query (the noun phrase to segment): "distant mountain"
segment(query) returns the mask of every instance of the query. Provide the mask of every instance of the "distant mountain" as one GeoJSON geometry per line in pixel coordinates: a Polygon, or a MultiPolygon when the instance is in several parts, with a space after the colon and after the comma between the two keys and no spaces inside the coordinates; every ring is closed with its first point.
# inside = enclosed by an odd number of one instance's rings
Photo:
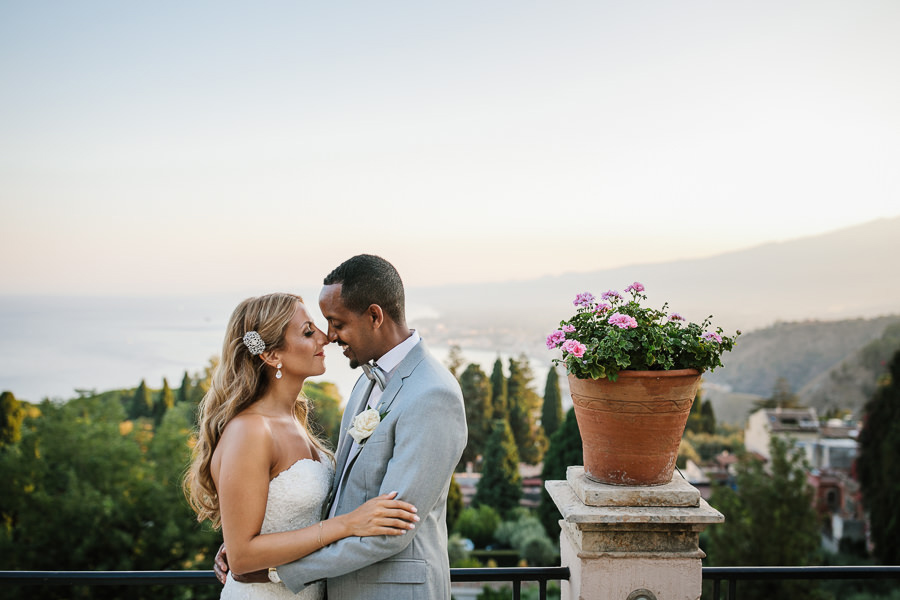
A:
{"type": "Polygon", "coordinates": [[[880,337],[871,341],[848,356],[839,363],[806,383],[797,393],[802,404],[814,407],[821,413],[835,408],[848,409],[858,414],[875,392],[879,378],[886,374],[888,365],[896,352],[900,351],[900,318],[895,322],[887,326],[880,337]]]}
{"type": "MultiPolygon", "coordinates": [[[[705,375],[706,381],[740,392],[770,397],[779,378],[786,379],[792,390],[800,396],[803,389],[817,381],[820,389],[828,387],[821,378],[850,357],[857,356],[862,349],[883,338],[897,343],[896,349],[900,349],[900,338],[885,337],[887,331],[900,327],[900,314],[892,316],[869,319],[857,319],[837,321],[808,321],[776,324],[741,336],[733,351],[723,357],[724,367],[705,375]]],[[[807,390],[806,400],[813,398],[807,390]]],[[[852,402],[855,407],[860,402],[852,402]]]]}
{"type": "Polygon", "coordinates": [[[416,288],[409,291],[410,298],[434,308],[440,315],[423,323],[431,339],[490,349],[509,349],[511,342],[533,355],[540,356],[545,335],[573,312],[572,300],[577,292],[588,291],[598,294],[610,289],[621,290],[635,280],[644,283],[650,305],[661,306],[664,302],[690,320],[698,321],[713,313],[713,322],[730,333],[739,328],[745,332],[770,326],[776,322],[868,318],[900,313],[900,278],[895,275],[900,254],[900,217],[879,220],[829,233],[760,246],[701,259],[635,265],[618,268],[550,276],[523,281],[416,288]]]}

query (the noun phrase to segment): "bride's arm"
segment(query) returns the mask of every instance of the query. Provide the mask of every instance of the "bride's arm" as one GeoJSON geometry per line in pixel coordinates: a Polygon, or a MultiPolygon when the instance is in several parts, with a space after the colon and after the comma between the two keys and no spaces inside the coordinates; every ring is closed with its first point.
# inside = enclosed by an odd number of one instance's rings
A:
{"type": "Polygon", "coordinates": [[[384,495],[369,501],[354,511],[299,530],[269,534],[260,534],[265,512],[268,492],[270,468],[273,463],[274,449],[271,436],[264,419],[253,415],[246,415],[232,420],[226,428],[216,450],[221,457],[213,463],[213,475],[219,499],[223,535],[230,569],[239,574],[281,565],[307,555],[333,542],[348,536],[400,535],[413,528],[415,506],[393,499],[394,494],[384,495]]]}

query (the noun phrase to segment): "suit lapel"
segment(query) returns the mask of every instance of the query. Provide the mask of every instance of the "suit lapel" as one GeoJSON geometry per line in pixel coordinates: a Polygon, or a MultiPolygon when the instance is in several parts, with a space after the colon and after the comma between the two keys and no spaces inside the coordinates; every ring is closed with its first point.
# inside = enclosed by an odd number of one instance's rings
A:
{"type": "Polygon", "coordinates": [[[365,385],[356,385],[350,399],[347,404],[344,418],[342,420],[341,430],[339,434],[339,444],[337,454],[335,459],[336,463],[334,482],[335,489],[342,476],[347,464],[350,451],[353,445],[353,439],[347,433],[352,423],[353,418],[363,410],[370,393],[374,385],[374,381],[367,380],[365,385]]]}

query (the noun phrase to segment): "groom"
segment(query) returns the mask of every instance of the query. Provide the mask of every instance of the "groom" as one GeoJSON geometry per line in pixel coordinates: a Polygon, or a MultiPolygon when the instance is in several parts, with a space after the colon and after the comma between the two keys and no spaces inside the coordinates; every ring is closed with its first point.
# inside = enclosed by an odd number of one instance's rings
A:
{"type": "Polygon", "coordinates": [[[446,503],[451,476],[466,444],[467,428],[461,391],[455,378],[430,354],[416,332],[408,329],[405,319],[405,294],[399,274],[389,262],[374,255],[357,255],[341,264],[325,278],[318,304],[328,323],[328,339],[340,345],[352,368],[363,365],[365,374],[357,381],[345,408],[335,460],[334,497],[328,516],[348,513],[369,499],[396,490],[399,498],[418,507],[420,521],[406,535],[345,538],[297,561],[277,567],[277,576],[295,593],[317,580],[327,579],[328,600],[422,598],[449,600],[451,596],[447,548],[446,503]],[[355,416],[369,407],[383,418],[374,428],[356,427],[348,434],[355,416]]]}

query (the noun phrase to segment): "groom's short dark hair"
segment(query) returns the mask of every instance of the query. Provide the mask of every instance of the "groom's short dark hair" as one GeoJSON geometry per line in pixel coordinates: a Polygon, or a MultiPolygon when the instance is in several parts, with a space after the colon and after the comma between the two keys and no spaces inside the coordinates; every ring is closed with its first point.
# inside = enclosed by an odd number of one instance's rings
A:
{"type": "Polygon", "coordinates": [[[387,260],[375,255],[361,254],[348,259],[326,276],[323,283],[327,285],[342,284],[341,299],[348,309],[358,314],[363,312],[372,304],[377,304],[393,320],[398,323],[405,323],[405,294],[403,284],[398,272],[387,260]]]}

